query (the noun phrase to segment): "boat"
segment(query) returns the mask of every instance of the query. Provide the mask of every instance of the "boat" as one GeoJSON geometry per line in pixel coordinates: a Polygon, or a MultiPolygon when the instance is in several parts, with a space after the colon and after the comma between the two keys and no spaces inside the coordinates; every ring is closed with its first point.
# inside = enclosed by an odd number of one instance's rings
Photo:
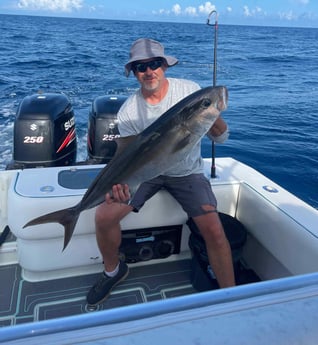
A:
{"type": "Polygon", "coordinates": [[[193,224],[176,201],[164,189],[152,197],[138,214],[131,213],[122,221],[123,239],[120,251],[123,258],[129,265],[131,274],[112,293],[107,301],[95,308],[86,305],[86,294],[102,269],[102,260],[96,243],[94,229],[94,209],[82,211],[71,242],[63,252],[63,228],[58,223],[22,228],[30,219],[55,210],[72,206],[80,200],[93,179],[110,159],[116,149],[113,139],[119,135],[116,126],[116,114],[125,97],[109,95],[97,97],[93,102],[88,125],[88,159],[84,162],[76,162],[76,141],[74,115],[69,101],[62,94],[36,94],[23,100],[18,109],[14,132],[14,158],[6,170],[0,171],[0,221],[3,237],[8,234],[7,238],[0,248],[1,295],[0,306],[0,343],[13,344],[71,344],[113,343],[166,344],[192,343],[243,344],[316,344],[318,337],[318,211],[273,181],[251,167],[231,157],[204,158],[205,173],[218,200],[218,210],[231,245],[237,283],[235,287],[219,289],[204,254],[204,249],[193,224]],[[51,135],[52,149],[45,147],[43,137],[36,132],[41,126],[47,128],[46,135],[51,135]],[[211,168],[215,166],[216,175],[211,178],[211,168]]]}

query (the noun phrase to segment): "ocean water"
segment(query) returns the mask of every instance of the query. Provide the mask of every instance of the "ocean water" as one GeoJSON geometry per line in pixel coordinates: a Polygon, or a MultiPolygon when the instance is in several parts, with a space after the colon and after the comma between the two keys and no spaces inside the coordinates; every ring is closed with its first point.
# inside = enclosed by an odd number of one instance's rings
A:
{"type": "MultiPolygon", "coordinates": [[[[165,45],[167,54],[176,56],[181,62],[168,70],[167,76],[192,79],[204,87],[213,83],[214,44],[215,28],[204,23],[197,24],[141,22],[0,15],[0,35],[1,39],[0,60],[1,71],[0,76],[0,169],[4,169],[12,158],[13,140],[13,126],[17,107],[24,97],[39,92],[62,92],[68,96],[74,108],[78,139],[78,160],[86,159],[86,138],[89,109],[94,98],[106,94],[130,94],[139,86],[133,76],[125,77],[123,67],[128,58],[128,51],[133,40],[142,37],[150,37],[159,40],[165,45]]],[[[217,34],[217,85],[227,85],[229,92],[229,108],[223,115],[231,130],[230,139],[224,144],[216,146],[216,156],[230,156],[250,165],[316,208],[318,207],[318,29],[265,27],[223,26],[220,19],[217,34]]],[[[206,157],[210,156],[211,144],[205,137],[202,142],[202,154],[206,157]]]]}

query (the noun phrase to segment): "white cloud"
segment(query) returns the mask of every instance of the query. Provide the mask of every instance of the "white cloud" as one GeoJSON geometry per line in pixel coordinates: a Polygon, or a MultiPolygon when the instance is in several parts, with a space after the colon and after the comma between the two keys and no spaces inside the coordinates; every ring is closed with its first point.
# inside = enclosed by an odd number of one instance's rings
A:
{"type": "Polygon", "coordinates": [[[230,12],[228,13],[232,12],[232,7],[229,6],[226,8],[227,12],[230,12]]]}
{"type": "Polygon", "coordinates": [[[291,11],[279,13],[280,20],[281,19],[291,21],[291,20],[295,20],[297,18],[296,15],[295,16],[292,10],[289,10],[291,11]]]}
{"type": "Polygon", "coordinates": [[[195,7],[190,6],[186,8],[185,11],[186,14],[191,16],[195,16],[197,15],[197,11],[195,7]]]}
{"type": "Polygon", "coordinates": [[[243,6],[243,12],[245,17],[265,16],[266,16],[267,13],[260,7],[258,7],[258,6],[252,9],[250,9],[247,5],[243,6]]]}
{"type": "Polygon", "coordinates": [[[212,11],[216,10],[216,6],[212,4],[210,3],[212,2],[207,2],[203,5],[200,5],[199,8],[199,12],[205,14],[210,14],[212,11]]]}
{"type": "Polygon", "coordinates": [[[211,3],[209,1],[197,7],[189,6],[184,9],[177,3],[172,6],[171,10],[164,9],[156,10],[158,11],[154,10],[152,12],[153,14],[168,15],[173,14],[179,16],[184,15],[194,17],[198,16],[199,12],[201,14],[208,14],[212,12],[214,10],[216,10],[216,6],[211,3]]]}
{"type": "Polygon", "coordinates": [[[251,14],[249,7],[245,5],[243,8],[244,14],[247,18],[248,17],[252,15],[251,14]]]}
{"type": "Polygon", "coordinates": [[[20,0],[18,3],[18,7],[22,9],[35,10],[59,11],[66,12],[70,12],[75,9],[76,10],[78,10],[82,8],[83,4],[83,0],[20,0]]]}
{"type": "Polygon", "coordinates": [[[179,4],[175,4],[174,6],[173,4],[172,12],[177,15],[180,15],[181,13],[181,6],[179,4]]]}

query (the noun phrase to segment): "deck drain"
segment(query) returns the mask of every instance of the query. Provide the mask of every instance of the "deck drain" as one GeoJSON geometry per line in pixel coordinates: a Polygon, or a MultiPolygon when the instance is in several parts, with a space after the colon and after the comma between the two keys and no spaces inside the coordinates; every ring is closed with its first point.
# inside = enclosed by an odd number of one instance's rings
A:
{"type": "Polygon", "coordinates": [[[87,312],[93,312],[98,310],[99,309],[98,305],[94,305],[96,306],[92,305],[86,304],[85,308],[87,312]]]}

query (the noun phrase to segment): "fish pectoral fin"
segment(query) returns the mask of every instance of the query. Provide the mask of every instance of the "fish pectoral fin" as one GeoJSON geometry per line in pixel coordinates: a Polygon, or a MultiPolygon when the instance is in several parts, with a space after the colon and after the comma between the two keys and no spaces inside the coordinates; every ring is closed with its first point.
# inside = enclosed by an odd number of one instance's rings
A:
{"type": "Polygon", "coordinates": [[[172,151],[172,153],[173,153],[177,152],[181,150],[185,147],[190,143],[191,133],[188,134],[188,135],[183,138],[181,139],[183,140],[178,141],[177,145],[175,145],[172,151]]]}

